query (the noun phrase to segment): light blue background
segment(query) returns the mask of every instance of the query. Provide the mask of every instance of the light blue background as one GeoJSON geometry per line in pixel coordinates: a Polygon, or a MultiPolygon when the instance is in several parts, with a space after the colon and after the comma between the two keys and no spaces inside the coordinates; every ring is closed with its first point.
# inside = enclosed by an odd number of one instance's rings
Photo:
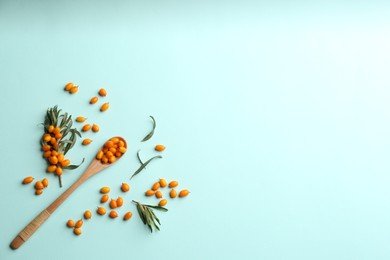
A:
{"type": "Polygon", "coordinates": [[[295,259],[390,259],[389,165],[390,147],[389,67],[390,63],[390,6],[384,1],[52,1],[2,1],[0,5],[0,101],[1,170],[0,259],[295,259]],[[78,145],[68,154],[75,163],[84,157],[88,160],[80,169],[63,174],[64,188],[59,190],[56,178],[46,173],[38,142],[43,130],[36,125],[42,121],[46,108],[57,104],[75,116],[84,115],[101,126],[101,133],[84,135],[95,140],[88,148],[78,145]],[[121,135],[128,141],[129,151],[121,161],[81,186],[19,250],[13,251],[7,246],[21,229],[77,179],[103,142],[113,135],[121,135]],[[132,191],[125,195],[125,209],[133,211],[134,217],[128,222],[95,216],[83,226],[83,236],[76,237],[64,225],[68,218],[78,219],[86,208],[93,210],[99,203],[98,189],[105,185],[111,186],[113,197],[120,195],[119,186],[138,166],[135,154],[139,148],[144,159],[154,155],[153,146],[159,142],[168,146],[163,159],[154,162],[131,183],[132,191]],[[162,224],[161,233],[149,234],[141,222],[130,199],[153,203],[156,199],[143,197],[143,193],[159,177],[179,180],[181,188],[189,188],[193,193],[184,200],[168,201],[169,212],[159,214],[162,224]],[[100,87],[106,87],[111,109],[102,115],[87,103],[100,87]],[[40,197],[33,196],[33,187],[20,185],[21,180],[29,174],[39,179],[49,177],[50,185],[40,197]],[[150,130],[149,114],[155,116],[158,125],[155,136],[145,144],[138,141],[150,130]],[[70,81],[80,84],[80,91],[72,97],[62,90],[63,85],[70,81]]]}

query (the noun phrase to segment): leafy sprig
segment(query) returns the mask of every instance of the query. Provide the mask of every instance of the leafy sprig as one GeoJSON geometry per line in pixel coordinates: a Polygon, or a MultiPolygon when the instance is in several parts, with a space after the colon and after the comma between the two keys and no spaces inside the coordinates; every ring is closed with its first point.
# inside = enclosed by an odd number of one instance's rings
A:
{"type": "Polygon", "coordinates": [[[160,230],[159,226],[161,226],[160,220],[158,218],[155,214],[153,210],[154,209],[166,212],[168,211],[168,209],[160,206],[155,206],[144,204],[141,203],[133,200],[134,203],[136,204],[137,210],[141,219],[144,224],[148,226],[151,232],[153,232],[153,230],[160,230]]]}
{"type": "Polygon", "coordinates": [[[150,132],[143,138],[141,142],[144,142],[148,140],[153,136],[156,126],[156,122],[153,116],[150,116],[151,120],[152,118],[153,123],[153,127],[151,131],[152,132],[150,132]]]}

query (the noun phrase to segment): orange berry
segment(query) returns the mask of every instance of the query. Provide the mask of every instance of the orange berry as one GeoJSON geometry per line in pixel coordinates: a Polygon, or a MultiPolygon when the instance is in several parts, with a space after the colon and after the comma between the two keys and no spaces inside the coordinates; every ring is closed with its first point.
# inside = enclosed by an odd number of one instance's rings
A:
{"type": "Polygon", "coordinates": [[[71,220],[68,220],[66,225],[70,228],[74,227],[75,224],[74,221],[70,219],[71,220]]]}
{"type": "Polygon", "coordinates": [[[101,158],[102,160],[103,155],[103,151],[101,150],[99,150],[96,156],[96,159],[100,160],[101,158]]]}
{"type": "Polygon", "coordinates": [[[60,127],[55,127],[53,131],[53,134],[61,133],[59,132],[61,131],[60,127]]]}
{"type": "Polygon", "coordinates": [[[114,144],[113,141],[110,140],[106,142],[104,146],[109,149],[109,148],[113,147],[114,144]]]}
{"type": "Polygon", "coordinates": [[[121,146],[120,146],[118,150],[120,153],[124,154],[127,150],[125,147],[121,146]]]}
{"type": "Polygon", "coordinates": [[[78,91],[79,87],[78,86],[74,86],[70,88],[69,92],[70,94],[74,94],[78,91]]]}
{"type": "Polygon", "coordinates": [[[51,148],[50,145],[43,145],[42,148],[43,151],[50,151],[51,148]]]}
{"type": "Polygon", "coordinates": [[[156,198],[162,198],[162,196],[163,196],[161,191],[157,191],[155,194],[156,198]]]}
{"type": "Polygon", "coordinates": [[[116,201],[117,206],[119,207],[123,206],[124,201],[123,198],[119,197],[118,197],[116,201]]]}
{"type": "Polygon", "coordinates": [[[178,186],[178,182],[176,181],[171,181],[169,184],[169,188],[173,188],[178,186]]]}
{"type": "Polygon", "coordinates": [[[50,156],[49,159],[50,164],[55,165],[58,163],[58,158],[55,156],[50,156]]]}
{"type": "Polygon", "coordinates": [[[116,211],[112,210],[111,212],[110,210],[109,216],[112,218],[117,218],[118,217],[118,213],[116,211]]]}
{"type": "Polygon", "coordinates": [[[109,139],[115,144],[117,144],[118,143],[120,139],[116,137],[109,139]]]}
{"type": "Polygon", "coordinates": [[[63,137],[62,133],[58,133],[56,134],[55,135],[55,139],[57,140],[62,138],[63,137]]]}
{"type": "Polygon", "coordinates": [[[123,219],[127,221],[128,220],[132,217],[132,212],[127,212],[124,216],[124,218],[123,219]]]}
{"type": "Polygon", "coordinates": [[[182,189],[179,193],[179,197],[185,197],[190,193],[189,190],[185,189],[183,191],[182,189]]]}
{"type": "Polygon", "coordinates": [[[54,126],[52,125],[50,125],[47,130],[48,130],[49,133],[52,133],[54,129],[54,126]]]}
{"type": "Polygon", "coordinates": [[[108,201],[109,197],[106,193],[105,195],[103,195],[100,201],[102,203],[104,203],[108,201]]]}
{"type": "Polygon", "coordinates": [[[172,189],[169,194],[170,194],[171,199],[172,198],[176,198],[177,194],[176,190],[174,189],[172,189]]]}
{"type": "Polygon", "coordinates": [[[101,161],[103,164],[107,164],[108,162],[108,158],[104,155],[101,160],[101,161]]]}
{"type": "Polygon", "coordinates": [[[38,189],[43,189],[44,187],[43,183],[41,181],[37,181],[35,184],[35,189],[40,190],[38,189]]]}
{"type": "Polygon", "coordinates": [[[92,99],[91,97],[90,104],[94,104],[98,101],[98,97],[96,96],[95,95],[92,99]]]}
{"type": "Polygon", "coordinates": [[[151,189],[155,191],[159,189],[160,188],[160,184],[161,183],[158,182],[154,183],[154,184],[151,189]]]}
{"type": "Polygon", "coordinates": [[[76,121],[79,122],[84,122],[88,119],[82,116],[78,116],[77,118],[76,116],[76,121]]]}
{"type": "Polygon", "coordinates": [[[87,210],[84,212],[84,217],[85,219],[89,219],[93,216],[92,215],[91,211],[87,210]]]}
{"type": "Polygon", "coordinates": [[[83,126],[82,129],[83,132],[89,131],[91,129],[91,125],[89,124],[87,124],[83,126]]]}
{"type": "Polygon", "coordinates": [[[62,161],[61,164],[62,167],[68,167],[66,166],[70,165],[70,160],[68,159],[66,159],[62,161]]]}
{"type": "Polygon", "coordinates": [[[100,215],[105,215],[106,214],[106,210],[102,207],[98,207],[97,209],[97,213],[100,215]]]}
{"type": "Polygon", "coordinates": [[[92,140],[88,138],[87,138],[83,140],[82,144],[84,145],[88,145],[92,143],[92,140]]]}
{"type": "Polygon", "coordinates": [[[73,231],[75,235],[81,235],[82,233],[81,229],[79,228],[75,228],[73,231]]]}
{"type": "Polygon", "coordinates": [[[121,188],[122,191],[124,192],[128,192],[130,190],[130,186],[126,183],[122,183],[121,188]]]}
{"type": "Polygon", "coordinates": [[[117,208],[117,204],[116,200],[111,199],[110,203],[109,204],[110,208],[112,209],[117,208]]]}
{"type": "Polygon", "coordinates": [[[62,175],[63,171],[64,170],[60,167],[57,167],[55,171],[58,176],[62,175]]]}
{"type": "Polygon", "coordinates": [[[110,156],[108,160],[110,164],[111,163],[114,163],[116,161],[116,157],[114,156],[110,156]]]}
{"type": "Polygon", "coordinates": [[[49,167],[48,165],[47,171],[53,173],[51,172],[55,172],[57,167],[56,165],[50,165],[49,167]]]}
{"type": "Polygon", "coordinates": [[[98,132],[100,128],[99,127],[97,124],[93,124],[92,129],[93,132],[98,132]]]}
{"type": "Polygon", "coordinates": [[[161,179],[159,180],[160,184],[160,188],[161,187],[163,188],[167,186],[167,183],[165,179],[161,179]]]}
{"type": "Polygon", "coordinates": [[[109,103],[105,103],[101,106],[100,111],[103,112],[105,111],[108,110],[109,106],[109,103]]]}
{"type": "Polygon", "coordinates": [[[149,190],[145,192],[145,195],[148,196],[152,196],[156,193],[155,192],[154,190],[149,190]]]}
{"type": "Polygon", "coordinates": [[[162,199],[159,203],[159,206],[163,206],[167,205],[168,201],[166,199],[162,199]]]}
{"type": "Polygon", "coordinates": [[[50,142],[50,144],[54,145],[57,144],[57,139],[55,137],[51,137],[50,142]]]}
{"type": "Polygon", "coordinates": [[[83,220],[82,219],[78,220],[75,224],[75,228],[80,228],[83,224],[83,220]]]}
{"type": "Polygon", "coordinates": [[[51,156],[58,156],[58,152],[53,150],[51,153],[51,156]]]}
{"type": "Polygon", "coordinates": [[[70,82],[66,84],[64,88],[65,91],[70,91],[71,88],[75,86],[74,85],[72,82],[70,82]]]}
{"type": "Polygon", "coordinates": [[[36,195],[41,195],[43,193],[43,189],[37,189],[35,192],[36,195]]]}
{"type": "Polygon", "coordinates": [[[42,181],[42,183],[45,188],[48,187],[49,183],[47,178],[44,178],[42,181]]]}
{"type": "Polygon", "coordinates": [[[43,153],[43,157],[45,158],[49,158],[51,155],[51,151],[47,151],[43,153]]]}
{"type": "Polygon", "coordinates": [[[155,150],[161,152],[165,150],[167,148],[163,145],[159,144],[155,146],[155,150]]]}
{"type": "Polygon", "coordinates": [[[110,192],[110,188],[106,186],[104,188],[103,186],[100,190],[100,193],[105,194],[110,192]]]}
{"type": "Polygon", "coordinates": [[[44,134],[43,136],[43,140],[46,142],[50,142],[52,137],[51,136],[50,134],[44,134]]]}
{"type": "Polygon", "coordinates": [[[103,88],[101,88],[98,93],[99,93],[99,95],[103,97],[107,95],[107,93],[105,89],[103,88]]]}
{"type": "Polygon", "coordinates": [[[25,178],[24,179],[22,183],[24,184],[27,184],[31,183],[34,179],[34,178],[30,176],[25,178]]]}
{"type": "Polygon", "coordinates": [[[64,160],[64,154],[60,153],[58,153],[57,158],[59,163],[63,162],[64,160]]]}

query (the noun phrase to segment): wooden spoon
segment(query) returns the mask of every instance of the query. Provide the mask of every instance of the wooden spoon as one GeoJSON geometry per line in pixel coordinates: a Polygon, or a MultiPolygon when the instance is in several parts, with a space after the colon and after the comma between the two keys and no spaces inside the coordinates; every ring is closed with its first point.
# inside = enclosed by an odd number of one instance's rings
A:
{"type": "MultiPolygon", "coordinates": [[[[89,166],[76,182],[71,186],[51,204],[44,210],[33,220],[19,233],[11,243],[10,246],[12,249],[16,249],[20,247],[50,216],[69,196],[72,192],[84,182],[91,177],[95,175],[99,172],[113,164],[104,164],[99,160],[95,157],[92,161],[89,166]]],[[[121,137],[117,137],[118,139],[123,141],[125,145],[125,148],[127,148],[127,144],[125,140],[121,137]]]]}

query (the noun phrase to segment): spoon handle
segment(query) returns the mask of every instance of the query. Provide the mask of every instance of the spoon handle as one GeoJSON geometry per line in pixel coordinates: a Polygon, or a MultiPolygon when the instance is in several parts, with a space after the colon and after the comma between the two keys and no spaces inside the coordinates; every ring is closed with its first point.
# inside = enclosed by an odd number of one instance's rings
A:
{"type": "Polygon", "coordinates": [[[89,177],[84,174],[72,185],[61,195],[35,218],[19,233],[11,243],[10,246],[12,249],[16,249],[20,247],[23,243],[29,239],[32,235],[50,216],[64,201],[68,198],[70,194],[89,177]]]}

